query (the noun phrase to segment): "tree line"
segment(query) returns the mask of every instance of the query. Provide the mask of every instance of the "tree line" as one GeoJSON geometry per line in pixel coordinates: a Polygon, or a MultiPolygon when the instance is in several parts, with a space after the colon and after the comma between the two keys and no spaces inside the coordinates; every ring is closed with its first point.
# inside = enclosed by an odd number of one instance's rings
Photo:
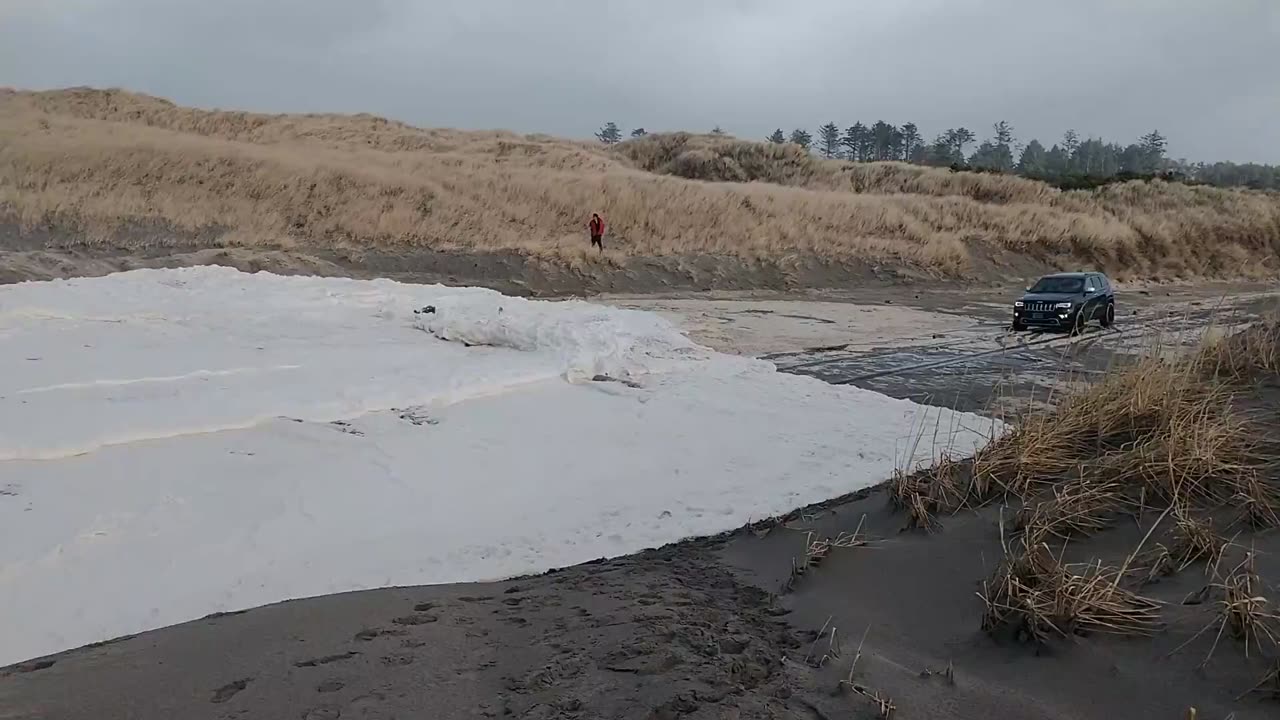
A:
{"type": "MultiPolygon", "coordinates": [[[[1280,190],[1280,166],[1249,163],[1192,163],[1167,157],[1167,139],[1156,129],[1126,145],[1098,138],[1083,138],[1072,129],[1048,147],[1035,138],[1021,144],[1008,121],[995,122],[988,137],[979,142],[976,132],[964,127],[947,129],[927,142],[916,124],[908,122],[899,126],[880,120],[869,125],[859,122],[843,129],[832,121],[820,127],[815,134],[799,127],[787,134],[779,127],[766,139],[773,143],[794,143],[824,158],[861,162],[894,161],[964,170],[1015,174],[1039,180],[1067,189],[1088,188],[1124,180],[1157,177],[1180,182],[1280,190]]],[[[611,121],[595,134],[605,144],[621,143],[624,133],[611,121]]],[[[645,128],[636,128],[629,133],[633,139],[647,135],[645,128]]],[[[717,125],[710,134],[726,135],[717,125]]]]}

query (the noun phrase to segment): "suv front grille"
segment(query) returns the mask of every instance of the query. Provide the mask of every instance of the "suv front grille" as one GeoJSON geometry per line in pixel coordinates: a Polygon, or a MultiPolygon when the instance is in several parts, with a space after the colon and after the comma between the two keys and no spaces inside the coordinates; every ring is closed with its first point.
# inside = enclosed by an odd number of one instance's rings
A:
{"type": "Polygon", "coordinates": [[[1034,302],[1025,303],[1025,309],[1029,312],[1050,312],[1054,310],[1054,303],[1034,302]]]}

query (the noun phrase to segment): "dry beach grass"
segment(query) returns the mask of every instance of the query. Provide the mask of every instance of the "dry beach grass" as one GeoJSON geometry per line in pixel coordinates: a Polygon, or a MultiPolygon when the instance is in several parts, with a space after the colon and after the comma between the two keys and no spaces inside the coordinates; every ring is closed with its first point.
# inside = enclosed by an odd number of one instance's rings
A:
{"type": "Polygon", "coordinates": [[[1280,198],[1271,193],[1131,182],[1094,191],[1062,192],[1031,180],[888,163],[862,165],[814,158],[795,147],[674,133],[633,140],[609,150],[595,144],[507,133],[421,129],[368,115],[267,115],[182,108],[160,99],[114,90],[75,89],[44,92],[0,91],[0,212],[27,228],[53,228],[71,244],[164,244],[195,236],[212,245],[393,251],[420,248],[473,252],[512,251],[574,265],[592,261],[582,236],[586,215],[598,208],[611,222],[607,258],[720,255],[784,265],[798,257],[899,265],[950,277],[988,273],[993,258],[1011,267],[1026,261],[1059,266],[1093,265],[1124,278],[1271,276],[1280,266],[1280,198]],[[140,237],[124,230],[141,226],[172,230],[140,237]]]}
{"type": "Polygon", "coordinates": [[[985,607],[981,628],[998,638],[1014,638],[1043,647],[1074,638],[1102,634],[1137,637],[1160,634],[1174,613],[1169,602],[1144,594],[1160,581],[1202,567],[1203,584],[1177,606],[1205,606],[1208,618],[1169,654],[1185,652],[1204,637],[1209,645],[1199,664],[1202,669],[1230,642],[1263,678],[1251,693],[1274,697],[1276,662],[1280,661],[1280,616],[1273,581],[1257,569],[1256,539],[1269,538],[1280,526],[1280,441],[1275,404],[1280,392],[1280,319],[1273,317],[1232,335],[1207,341],[1187,356],[1168,358],[1157,352],[1111,372],[1096,383],[1028,411],[1012,429],[965,462],[947,461],[917,474],[898,473],[889,487],[890,502],[907,514],[907,526],[937,530],[954,514],[979,508],[997,516],[1003,558],[977,591],[985,607]],[[1141,539],[1121,556],[1094,554],[1090,541],[1126,527],[1139,529],[1141,539]]]}

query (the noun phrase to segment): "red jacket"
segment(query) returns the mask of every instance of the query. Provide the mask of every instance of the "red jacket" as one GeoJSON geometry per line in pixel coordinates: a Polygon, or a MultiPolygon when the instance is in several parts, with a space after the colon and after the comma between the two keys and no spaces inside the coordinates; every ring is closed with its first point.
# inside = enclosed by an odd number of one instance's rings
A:
{"type": "Polygon", "coordinates": [[[589,224],[590,232],[592,236],[604,236],[605,224],[602,218],[597,217],[593,217],[589,224]]]}

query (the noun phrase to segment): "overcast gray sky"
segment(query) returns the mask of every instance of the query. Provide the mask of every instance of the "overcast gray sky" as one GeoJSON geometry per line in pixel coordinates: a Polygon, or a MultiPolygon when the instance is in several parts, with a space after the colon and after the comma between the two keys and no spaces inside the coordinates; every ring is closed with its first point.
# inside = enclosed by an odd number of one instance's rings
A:
{"type": "Polygon", "coordinates": [[[1169,138],[1171,156],[1191,159],[1280,162],[1280,0],[652,0],[627,2],[575,0],[0,0],[0,84],[32,89],[80,85],[124,87],[199,106],[272,111],[368,111],[426,126],[509,129],[586,138],[607,119],[629,128],[708,130],[717,124],[741,137],[762,137],[776,127],[813,129],[826,122],[914,121],[928,139],[947,127],[966,126],[984,138],[996,120],[1009,120],[1022,142],[1036,136],[1048,145],[1066,130],[1127,142],[1155,127],[1169,138]]]}

